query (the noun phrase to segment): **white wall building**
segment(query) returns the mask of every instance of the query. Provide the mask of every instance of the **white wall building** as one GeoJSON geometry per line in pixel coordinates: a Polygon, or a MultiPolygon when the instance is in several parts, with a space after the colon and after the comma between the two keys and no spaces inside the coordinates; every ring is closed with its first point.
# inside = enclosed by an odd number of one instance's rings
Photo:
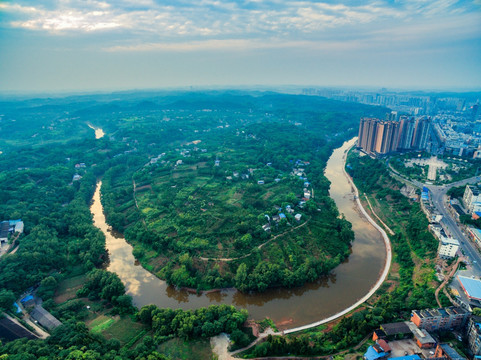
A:
{"type": "Polygon", "coordinates": [[[440,239],[441,243],[439,248],[438,251],[438,256],[442,259],[451,259],[455,257],[458,250],[460,244],[458,240],[441,236],[440,239]]]}
{"type": "Polygon", "coordinates": [[[467,185],[463,196],[463,202],[465,207],[468,211],[470,213],[476,212],[481,210],[481,192],[477,187],[469,185],[467,185]]]}

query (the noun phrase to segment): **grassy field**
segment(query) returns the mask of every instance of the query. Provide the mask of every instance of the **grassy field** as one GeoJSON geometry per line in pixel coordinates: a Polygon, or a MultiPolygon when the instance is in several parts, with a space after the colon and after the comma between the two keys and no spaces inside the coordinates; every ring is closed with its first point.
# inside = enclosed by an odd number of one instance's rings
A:
{"type": "Polygon", "coordinates": [[[100,333],[105,330],[109,328],[115,322],[114,318],[109,317],[104,315],[101,315],[94,320],[89,324],[90,328],[93,333],[100,333]]]}
{"type": "Polygon", "coordinates": [[[58,304],[74,298],[76,297],[76,293],[83,285],[86,279],[86,274],[74,276],[73,277],[62,280],[59,285],[55,294],[54,301],[58,304]]]}
{"type": "Polygon", "coordinates": [[[133,321],[130,317],[126,316],[127,317],[118,317],[114,318],[114,322],[110,324],[107,328],[103,329],[102,333],[107,339],[114,338],[118,339],[121,343],[123,345],[127,343],[136,336],[142,331],[145,330],[145,326],[143,324],[133,321]]]}
{"type": "Polygon", "coordinates": [[[211,349],[210,340],[205,340],[185,341],[179,338],[175,338],[164,343],[159,346],[159,351],[164,354],[171,357],[173,359],[185,360],[198,359],[214,359],[213,354],[211,349]]]}

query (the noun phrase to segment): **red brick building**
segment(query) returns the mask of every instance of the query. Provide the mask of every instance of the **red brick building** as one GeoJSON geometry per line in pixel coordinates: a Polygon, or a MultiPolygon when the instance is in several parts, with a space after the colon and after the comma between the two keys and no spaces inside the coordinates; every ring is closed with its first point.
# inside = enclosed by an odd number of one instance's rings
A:
{"type": "Polygon", "coordinates": [[[465,324],[469,316],[469,312],[464,309],[457,307],[450,307],[446,308],[418,310],[414,310],[411,315],[411,322],[412,322],[421,329],[425,329],[429,331],[448,330],[459,328],[465,324]]]}

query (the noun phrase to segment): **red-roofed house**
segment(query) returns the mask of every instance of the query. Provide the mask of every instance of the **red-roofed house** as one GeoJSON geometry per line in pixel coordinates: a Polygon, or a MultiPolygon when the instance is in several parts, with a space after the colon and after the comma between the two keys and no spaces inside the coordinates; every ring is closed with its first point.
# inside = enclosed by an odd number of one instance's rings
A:
{"type": "Polygon", "coordinates": [[[383,339],[378,339],[376,342],[383,350],[386,353],[390,353],[391,351],[391,349],[387,342],[383,339]]]}

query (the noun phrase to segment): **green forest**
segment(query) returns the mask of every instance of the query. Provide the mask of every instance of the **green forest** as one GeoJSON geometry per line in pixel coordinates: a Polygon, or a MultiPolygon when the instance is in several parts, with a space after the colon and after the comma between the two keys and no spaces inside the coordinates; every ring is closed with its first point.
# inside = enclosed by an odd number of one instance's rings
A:
{"type": "Polygon", "coordinates": [[[102,178],[102,199],[108,223],[115,229],[121,231],[134,246],[134,254],[146,268],[173,284],[201,290],[234,286],[243,291],[262,291],[270,287],[292,287],[314,280],[334,267],[347,256],[352,234],[349,223],[341,218],[328,194],[329,184],[322,173],[331,151],[355,134],[360,116],[382,116],[386,109],[313,97],[254,92],[212,92],[183,93],[124,93],[31,99],[2,99],[0,123],[0,221],[22,219],[25,225],[23,233],[9,236],[9,252],[0,258],[0,307],[9,316],[16,317],[12,302],[28,292],[42,298],[44,308],[63,323],[45,340],[26,340],[4,341],[0,347],[0,357],[11,359],[163,359],[169,357],[159,351],[159,344],[178,338],[199,341],[222,331],[231,332],[240,343],[249,337],[242,325],[248,315],[244,311],[225,306],[189,311],[151,308],[136,310],[117,275],[104,270],[108,260],[104,235],[94,226],[89,208],[96,183],[102,178]],[[102,128],[107,135],[96,140],[91,126],[102,128]],[[220,257],[238,260],[217,261],[220,257]]]}
{"type": "Polygon", "coordinates": [[[108,221],[124,232],[128,241],[135,245],[135,256],[140,259],[146,268],[175,285],[199,289],[230,287],[234,286],[243,291],[251,290],[262,291],[269,287],[278,286],[292,287],[314,280],[337,265],[348,255],[350,242],[353,238],[349,223],[340,218],[333,202],[328,196],[329,183],[323,174],[327,153],[328,143],[291,124],[264,123],[244,126],[239,128],[217,130],[213,134],[199,135],[197,140],[168,149],[137,170],[121,165],[109,169],[103,177],[102,198],[108,221]],[[232,261],[217,261],[217,259],[232,259],[232,261]]]}

